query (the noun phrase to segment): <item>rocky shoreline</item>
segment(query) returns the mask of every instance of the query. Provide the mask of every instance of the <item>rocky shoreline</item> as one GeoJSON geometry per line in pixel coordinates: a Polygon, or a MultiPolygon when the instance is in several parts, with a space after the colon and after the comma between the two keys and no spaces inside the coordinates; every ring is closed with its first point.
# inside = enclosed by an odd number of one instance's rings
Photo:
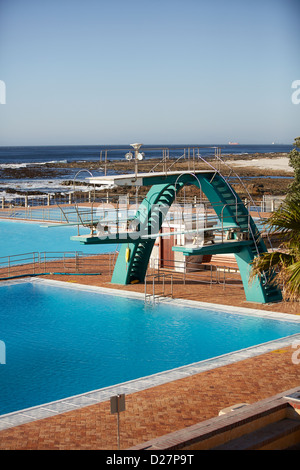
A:
{"type": "MultiPolygon", "coordinates": [[[[221,169],[221,173],[230,171],[228,169],[232,163],[233,173],[230,178],[231,183],[239,194],[243,197],[246,195],[245,187],[252,197],[261,197],[265,194],[271,194],[275,196],[281,196],[286,194],[289,185],[293,176],[293,170],[283,172],[282,170],[270,168],[261,168],[255,165],[255,161],[259,159],[265,159],[270,161],[270,159],[287,158],[289,154],[283,153],[271,153],[264,154],[257,153],[249,155],[227,155],[222,157],[222,161],[227,164],[221,169]],[[249,161],[254,163],[250,166],[235,166],[235,162],[242,162],[249,161]],[[238,175],[242,182],[235,178],[234,174],[238,175]]],[[[30,190],[22,190],[7,186],[9,180],[27,179],[33,181],[38,179],[49,180],[57,179],[61,185],[66,186],[66,190],[72,186],[77,185],[89,187],[87,183],[81,180],[74,181],[76,173],[82,170],[87,170],[98,175],[104,174],[105,168],[104,162],[82,161],[64,162],[53,162],[40,165],[29,164],[31,166],[15,168],[4,168],[0,169],[0,179],[6,179],[5,193],[24,195],[41,195],[48,194],[45,192],[30,190]]],[[[185,160],[176,161],[171,159],[166,162],[168,167],[172,165],[173,170],[183,171],[197,169],[208,169],[207,165],[201,161],[185,160]]],[[[107,174],[116,173],[118,174],[134,172],[134,163],[125,161],[111,161],[107,160],[106,169],[107,174]]],[[[139,162],[139,172],[148,172],[157,164],[156,171],[163,171],[164,167],[160,160],[152,159],[139,162]]],[[[191,195],[197,193],[198,189],[194,187],[189,187],[188,191],[191,195]]],[[[121,188],[109,190],[113,193],[117,192],[122,193],[121,188]]],[[[0,191],[5,189],[0,181],[0,191]]],[[[211,158],[208,160],[213,164],[215,159],[211,158]]],[[[215,162],[216,167],[219,162],[215,162]]]]}

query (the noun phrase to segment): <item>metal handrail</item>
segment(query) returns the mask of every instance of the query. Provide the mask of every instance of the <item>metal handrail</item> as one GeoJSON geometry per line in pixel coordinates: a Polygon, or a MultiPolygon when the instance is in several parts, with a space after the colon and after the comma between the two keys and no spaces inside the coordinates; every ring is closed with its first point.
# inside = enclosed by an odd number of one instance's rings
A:
{"type": "MultiPolygon", "coordinates": [[[[240,277],[238,266],[222,264],[221,262],[217,265],[204,263],[190,262],[182,267],[182,261],[176,260],[154,259],[154,265],[149,266],[145,279],[145,303],[149,302],[155,303],[155,300],[164,296],[157,293],[156,287],[161,278],[163,282],[163,293],[165,289],[164,282],[168,276],[172,276],[171,283],[171,292],[173,295],[173,290],[174,278],[182,280],[184,286],[188,280],[189,281],[197,282],[211,285],[216,284],[223,285],[223,290],[227,286],[236,286],[240,287],[242,285],[242,281],[240,277]],[[152,293],[147,292],[148,280],[152,278],[152,293]],[[166,263],[170,266],[160,267],[162,261],[166,263]],[[228,273],[233,274],[238,277],[228,278],[228,273]],[[223,273],[223,279],[221,279],[221,273],[223,273]],[[207,274],[204,277],[202,276],[203,274],[207,274]],[[229,281],[235,281],[233,283],[229,281]]],[[[164,297],[171,297],[169,295],[164,297]]]]}
{"type": "MultiPolygon", "coordinates": [[[[239,182],[243,187],[252,204],[256,210],[257,213],[259,218],[262,220],[262,217],[253,199],[242,180],[238,174],[236,173],[234,169],[223,160],[222,161],[219,155],[216,155],[216,158],[224,165],[229,169],[232,174],[233,172],[236,178],[237,178],[239,182]]],[[[273,249],[272,243],[268,233],[266,233],[270,247],[273,249]]]]}
{"type": "MultiPolygon", "coordinates": [[[[218,169],[213,166],[213,165],[208,162],[199,154],[198,153],[198,158],[199,158],[205,163],[209,165],[215,172],[215,174],[219,174],[219,175],[224,181],[227,186],[231,192],[235,200],[236,208],[236,218],[237,216],[237,206],[238,202],[237,201],[237,197],[235,193],[231,187],[223,176],[218,169]]],[[[215,176],[214,174],[213,178],[215,176]]]]}
{"type": "MultiPolygon", "coordinates": [[[[101,263],[101,257],[98,253],[88,254],[76,251],[72,252],[67,251],[63,252],[34,252],[0,257],[0,279],[7,279],[15,277],[46,274],[48,270],[51,274],[56,265],[55,263],[62,263],[57,265],[61,272],[61,273],[70,274],[75,272],[84,274],[84,272],[79,269],[83,268],[88,269],[89,273],[95,273],[99,274],[98,270],[101,263]],[[67,265],[68,261],[73,262],[73,265],[67,265]],[[97,262],[95,264],[95,257],[97,258],[97,262]]],[[[115,264],[114,252],[104,253],[103,255],[109,255],[109,263],[105,262],[104,267],[111,273],[112,264],[115,264]]]]}
{"type": "Polygon", "coordinates": [[[162,297],[164,298],[169,297],[173,298],[173,274],[169,273],[159,273],[157,274],[147,274],[145,277],[145,303],[149,302],[150,303],[152,298],[152,303],[155,304],[155,299],[158,298],[162,297]],[[161,277],[163,281],[163,290],[161,293],[157,294],[155,290],[155,280],[156,278],[160,279],[161,277]],[[168,276],[171,280],[171,293],[168,295],[165,294],[165,278],[168,278],[168,276]],[[153,290],[152,294],[148,294],[147,291],[147,277],[152,277],[152,286],[153,290]]]}
{"type": "MultiPolygon", "coordinates": [[[[252,203],[257,210],[258,215],[261,220],[263,220],[262,219],[261,215],[256,206],[251,196],[243,182],[239,176],[227,163],[222,160],[218,154],[215,154],[215,156],[219,162],[223,164],[227,167],[228,167],[232,174],[232,171],[238,179],[241,184],[249,197],[252,203]]],[[[259,252],[255,236],[252,229],[250,222],[250,216],[248,219],[248,230],[251,234],[253,242],[254,242],[256,251],[259,256],[259,252]]],[[[218,172],[225,182],[230,189],[234,196],[234,194],[230,184],[229,186],[226,179],[226,178],[221,175],[220,171],[216,170],[218,172]]],[[[270,238],[268,233],[266,233],[267,238],[271,248],[273,248],[272,245],[270,238]]],[[[199,156],[202,160],[209,164],[214,169],[213,165],[212,165],[204,160],[203,157],[199,156]]],[[[237,199],[235,195],[236,203],[236,216],[237,214],[237,199]]],[[[265,273],[264,275],[265,279],[266,279],[265,273]]]]}

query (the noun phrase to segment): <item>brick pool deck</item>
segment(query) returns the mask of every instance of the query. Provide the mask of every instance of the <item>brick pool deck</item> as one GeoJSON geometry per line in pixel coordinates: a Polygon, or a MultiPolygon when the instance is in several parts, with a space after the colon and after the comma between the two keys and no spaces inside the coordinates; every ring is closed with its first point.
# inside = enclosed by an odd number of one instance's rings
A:
{"type": "MultiPolygon", "coordinates": [[[[126,395],[126,411],[120,414],[120,449],[126,449],[154,438],[217,416],[220,409],[242,402],[253,403],[293,388],[300,386],[300,365],[292,361],[292,356],[295,350],[289,346],[187,377],[126,395]]],[[[0,450],[117,450],[117,426],[116,415],[111,415],[109,400],[3,430],[0,433],[0,450]]],[[[251,304],[245,301],[242,286],[232,286],[210,285],[189,283],[174,285],[174,297],[240,307],[256,308],[278,312],[300,314],[299,305],[283,303],[268,305],[251,304]]],[[[101,276],[78,276],[75,281],[73,276],[46,276],[50,279],[104,287],[116,287],[109,284],[109,279],[101,276]]],[[[139,284],[119,288],[125,290],[143,292],[145,286],[139,284]]]]}

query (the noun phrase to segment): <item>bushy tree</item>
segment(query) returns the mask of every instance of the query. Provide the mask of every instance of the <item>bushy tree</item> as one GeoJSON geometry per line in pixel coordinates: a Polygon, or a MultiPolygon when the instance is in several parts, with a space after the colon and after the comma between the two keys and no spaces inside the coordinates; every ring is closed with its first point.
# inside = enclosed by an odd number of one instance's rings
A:
{"type": "Polygon", "coordinates": [[[289,198],[293,198],[298,195],[300,194],[300,151],[297,149],[300,149],[300,137],[298,137],[294,139],[294,147],[295,147],[289,154],[289,164],[294,170],[294,178],[293,182],[289,185],[287,197],[289,198]]]}
{"type": "Polygon", "coordinates": [[[272,215],[265,226],[269,230],[270,235],[275,232],[280,241],[279,249],[275,251],[263,253],[252,262],[251,279],[257,276],[263,276],[265,272],[273,282],[283,288],[283,298],[286,300],[300,301],[300,151],[300,137],[296,137],[294,144],[295,148],[289,154],[289,165],[294,168],[295,176],[292,184],[290,185],[286,199],[277,210],[272,215]]]}
{"type": "Polygon", "coordinates": [[[263,253],[252,262],[251,279],[255,276],[261,276],[265,273],[274,280],[272,281],[283,288],[283,298],[286,300],[300,301],[300,197],[292,199],[286,199],[277,211],[274,212],[268,221],[267,225],[270,230],[270,234],[276,233],[281,242],[278,250],[271,252],[263,253]]]}

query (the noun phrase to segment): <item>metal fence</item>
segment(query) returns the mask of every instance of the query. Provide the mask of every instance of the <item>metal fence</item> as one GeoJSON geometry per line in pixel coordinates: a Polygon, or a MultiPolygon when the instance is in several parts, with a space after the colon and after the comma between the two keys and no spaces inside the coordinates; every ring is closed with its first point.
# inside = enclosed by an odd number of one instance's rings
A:
{"type": "Polygon", "coordinates": [[[116,258],[116,252],[112,252],[103,254],[88,254],[77,252],[33,252],[1,257],[0,258],[0,280],[9,279],[27,276],[31,276],[55,274],[85,274],[90,275],[94,274],[111,276],[112,274],[116,258]]]}
{"type": "MultiPolygon", "coordinates": [[[[107,191],[106,193],[96,194],[92,191],[82,192],[58,195],[49,194],[42,196],[26,196],[15,195],[10,197],[10,199],[1,198],[0,203],[0,210],[14,211],[21,208],[29,209],[30,208],[41,208],[50,209],[58,205],[66,205],[92,203],[116,203],[121,198],[127,198],[128,205],[140,204],[145,196],[138,194],[134,195],[130,194],[112,194],[107,191]]],[[[251,202],[245,199],[245,203],[251,211],[271,212],[277,209],[283,201],[285,197],[268,195],[263,195],[262,199],[251,202]]],[[[206,199],[205,195],[197,196],[193,196],[177,195],[177,202],[192,204],[193,203],[201,203],[203,202],[202,198],[206,199]]]]}
{"type": "Polygon", "coordinates": [[[226,260],[222,261],[222,259],[215,261],[212,259],[209,263],[204,263],[187,261],[167,260],[156,259],[154,263],[149,263],[149,265],[145,279],[145,303],[156,303],[160,298],[173,297],[174,285],[184,285],[194,283],[208,284],[211,288],[214,285],[221,285],[225,290],[226,286],[235,287],[242,287],[242,282],[238,267],[234,261],[226,260]]]}

